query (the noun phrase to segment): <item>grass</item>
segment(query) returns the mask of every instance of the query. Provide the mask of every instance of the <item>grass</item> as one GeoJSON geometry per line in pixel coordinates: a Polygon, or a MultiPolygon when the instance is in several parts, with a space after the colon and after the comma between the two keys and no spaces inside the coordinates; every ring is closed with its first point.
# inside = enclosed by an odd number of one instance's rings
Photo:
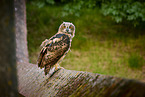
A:
{"type": "Polygon", "coordinates": [[[27,16],[28,38],[28,46],[29,52],[30,62],[35,63],[36,63],[38,54],[40,50],[39,46],[44,39],[49,38],[56,33],[60,24],[64,21],[69,21],[73,23],[76,27],[76,35],[73,40],[71,50],[66,56],[60,65],[67,69],[74,70],[86,71],[96,73],[121,77],[136,79],[144,81],[145,80],[143,72],[143,68],[145,65],[145,29],[141,28],[133,28],[132,26],[121,24],[117,24],[113,21],[112,21],[110,17],[105,17],[100,13],[99,9],[89,10],[91,9],[86,9],[82,10],[82,14],[80,17],[76,17],[72,15],[64,17],[61,17],[62,11],[62,7],[60,6],[49,6],[41,8],[38,8],[29,4],[29,6],[27,3],[27,16]]]}
{"type": "Polygon", "coordinates": [[[132,54],[128,59],[128,63],[131,68],[141,68],[143,64],[143,60],[142,57],[141,57],[138,55],[132,54]]]}

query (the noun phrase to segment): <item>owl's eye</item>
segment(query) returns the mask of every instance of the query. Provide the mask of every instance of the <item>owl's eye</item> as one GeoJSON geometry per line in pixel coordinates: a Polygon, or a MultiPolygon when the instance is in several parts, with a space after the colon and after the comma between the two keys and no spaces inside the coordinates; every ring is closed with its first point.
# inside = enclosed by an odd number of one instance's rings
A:
{"type": "Polygon", "coordinates": [[[71,29],[74,27],[71,25],[68,27],[71,29]]]}
{"type": "Polygon", "coordinates": [[[64,26],[63,24],[63,28],[66,28],[65,24],[64,26]]]}

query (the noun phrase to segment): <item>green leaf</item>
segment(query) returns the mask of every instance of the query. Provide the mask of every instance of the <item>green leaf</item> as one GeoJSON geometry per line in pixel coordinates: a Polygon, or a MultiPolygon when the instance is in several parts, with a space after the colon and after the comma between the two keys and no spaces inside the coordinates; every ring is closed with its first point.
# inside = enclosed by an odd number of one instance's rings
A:
{"type": "Polygon", "coordinates": [[[54,3],[55,5],[55,1],[53,0],[46,0],[46,2],[53,5],[54,3]]]}

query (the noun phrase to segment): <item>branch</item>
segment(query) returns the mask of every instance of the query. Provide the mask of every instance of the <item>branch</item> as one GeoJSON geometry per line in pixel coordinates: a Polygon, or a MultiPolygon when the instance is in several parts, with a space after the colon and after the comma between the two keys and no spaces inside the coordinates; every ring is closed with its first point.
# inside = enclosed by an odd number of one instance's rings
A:
{"type": "Polygon", "coordinates": [[[50,97],[56,96],[60,97],[62,96],[66,96],[66,97],[70,96],[75,97],[89,96],[94,97],[94,96],[101,97],[145,97],[145,91],[144,93],[145,87],[145,83],[142,83],[138,81],[114,77],[91,73],[87,72],[77,71],[62,69],[58,70],[52,77],[48,78],[48,77],[44,75],[44,73],[43,69],[38,68],[37,65],[28,63],[19,63],[17,67],[18,73],[18,77],[19,85],[18,90],[19,88],[19,93],[27,97],[45,97],[52,96],[50,97]]]}

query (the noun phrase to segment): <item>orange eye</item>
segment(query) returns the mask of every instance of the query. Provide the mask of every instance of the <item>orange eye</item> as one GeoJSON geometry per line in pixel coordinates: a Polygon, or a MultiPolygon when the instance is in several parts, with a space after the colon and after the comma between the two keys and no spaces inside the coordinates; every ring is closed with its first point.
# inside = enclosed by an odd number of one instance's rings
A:
{"type": "Polygon", "coordinates": [[[71,29],[72,27],[70,24],[69,28],[71,29]]]}
{"type": "Polygon", "coordinates": [[[66,28],[65,24],[63,27],[64,28],[66,28]]]}

